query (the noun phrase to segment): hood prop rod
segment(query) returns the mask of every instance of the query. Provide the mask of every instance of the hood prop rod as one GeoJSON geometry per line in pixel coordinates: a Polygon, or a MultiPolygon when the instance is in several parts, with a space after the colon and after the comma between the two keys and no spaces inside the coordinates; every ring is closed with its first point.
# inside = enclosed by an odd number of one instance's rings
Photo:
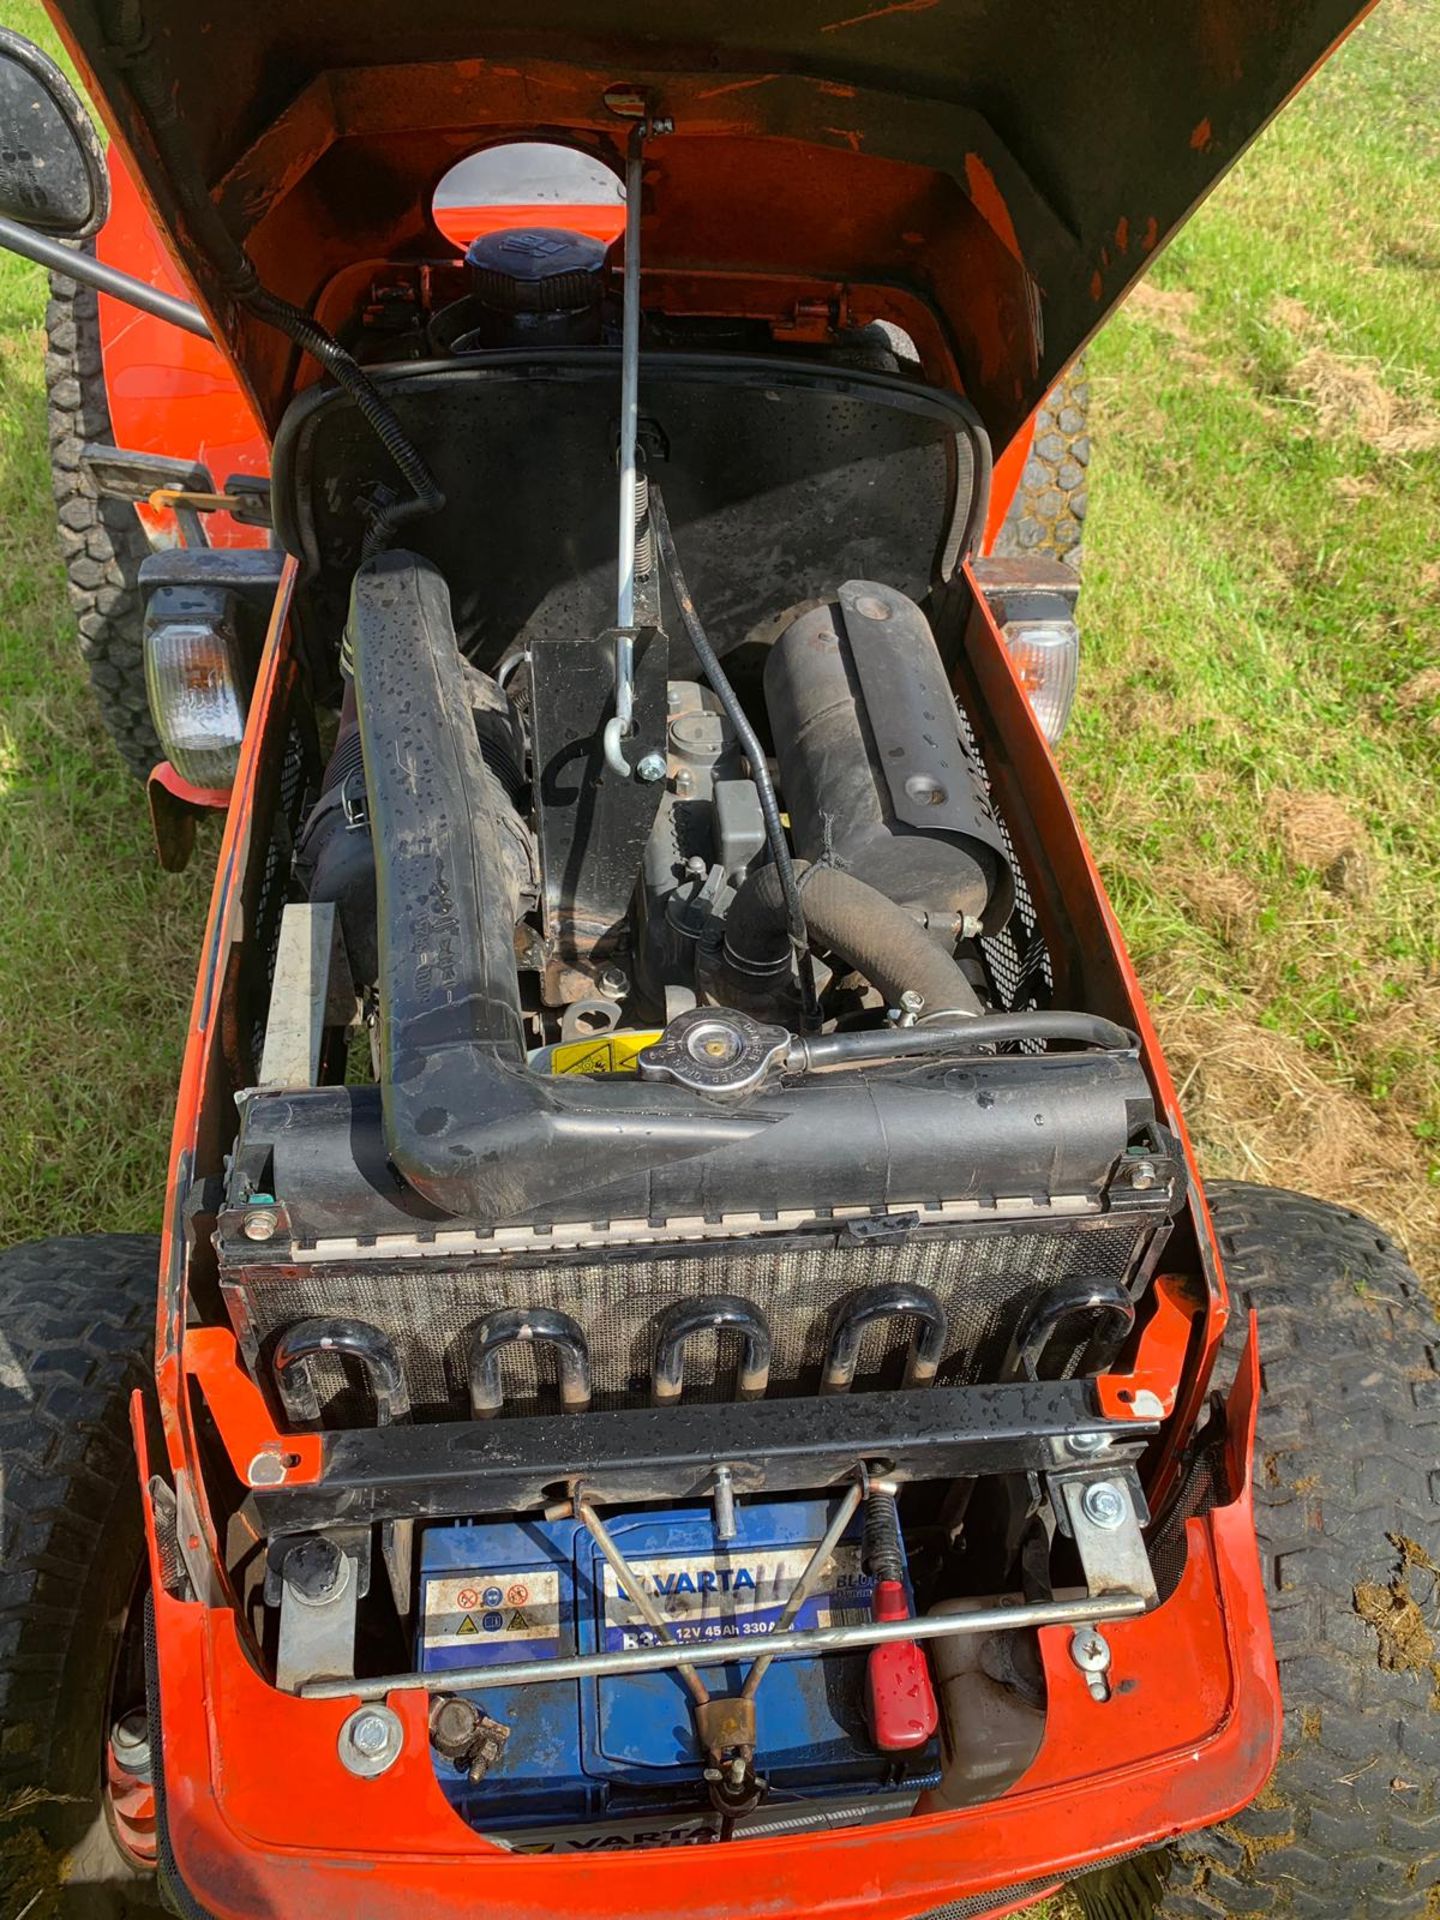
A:
{"type": "Polygon", "coordinates": [[[0,247],[169,323],[208,341],[214,337],[207,319],[197,306],[168,294],[96,258],[92,253],[75,250],[57,240],[6,219],[0,219],[0,247]]]}
{"type": "MultiPolygon", "coordinates": [[[[618,573],[615,668],[615,712],[605,726],[603,741],[606,763],[626,780],[640,773],[640,767],[632,768],[625,755],[624,742],[633,730],[637,524],[643,510],[638,465],[638,407],[641,244],[640,235],[644,140],[649,132],[669,131],[670,122],[640,118],[632,125],[628,139],[626,165],[626,206],[622,302],[621,395],[619,445],[618,573]]],[[[657,755],[642,756],[645,778],[663,777],[664,768],[657,755]]]]}

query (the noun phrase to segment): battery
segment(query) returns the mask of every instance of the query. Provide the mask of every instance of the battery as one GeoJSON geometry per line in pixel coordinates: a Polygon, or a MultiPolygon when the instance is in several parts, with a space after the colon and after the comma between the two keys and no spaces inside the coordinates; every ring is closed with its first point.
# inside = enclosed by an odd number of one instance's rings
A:
{"type": "MultiPolygon", "coordinates": [[[[715,1827],[687,1687],[674,1670],[467,1691],[464,1697],[510,1730],[502,1753],[478,1781],[464,1764],[432,1756],[446,1796],[471,1826],[519,1845],[539,1843],[564,1847],[646,1845],[707,1838],[715,1827]]],[[[655,1645],[659,1637],[631,1603],[582,1522],[572,1519],[429,1526],[421,1542],[418,1665],[429,1673],[655,1645]]],[[[833,1516],[834,1503],[803,1498],[738,1504],[734,1539],[717,1541],[709,1506],[633,1512],[606,1523],[615,1543],[680,1642],[697,1647],[696,1665],[713,1698],[739,1693],[749,1664],[703,1665],[707,1641],[753,1638],[757,1655],[833,1516]]],[[[765,1803],[750,1820],[757,1831],[783,1813],[790,1826],[803,1823],[808,1808],[817,1826],[899,1816],[938,1775],[938,1745],[899,1755],[875,1748],[865,1717],[865,1653],[778,1657],[756,1693],[756,1772],[769,1783],[765,1803]]],[[[872,1583],[862,1567],[859,1518],[834,1549],[793,1630],[868,1621],[872,1583]]]]}

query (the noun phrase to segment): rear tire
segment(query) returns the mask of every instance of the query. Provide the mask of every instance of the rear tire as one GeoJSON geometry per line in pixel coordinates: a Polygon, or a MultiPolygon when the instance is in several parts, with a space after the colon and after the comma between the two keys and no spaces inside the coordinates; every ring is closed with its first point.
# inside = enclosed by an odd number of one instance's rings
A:
{"type": "Polygon", "coordinates": [[[152,1880],[138,1873],[118,1848],[107,1821],[101,1780],[115,1657],[143,1563],[143,1531],[128,1417],[129,1394],[148,1379],[157,1293],[158,1243],[145,1235],[51,1239],[0,1252],[0,1820],[0,1912],[33,1920],[111,1920],[159,1911],[152,1880]]]}
{"type": "Polygon", "coordinates": [[[1078,573],[1081,569],[1083,532],[1088,503],[1088,468],[1090,457],[1088,386],[1083,359],[1074,364],[1052,390],[1036,416],[1034,438],[1021,481],[993,550],[997,557],[1022,557],[1041,554],[1065,561],[1078,573]]]}
{"type": "Polygon", "coordinates": [[[1348,1209],[1276,1189],[1224,1183],[1208,1193],[1232,1295],[1258,1312],[1263,1379],[1254,1470],[1255,1519],[1285,1703],[1284,1748],[1271,1781],[1251,1805],[1222,1826],[1178,1841],[1169,1851],[1081,1877],[1071,1887],[1087,1920],[1231,1920],[1257,1913],[1284,1920],[1413,1920],[1435,1913],[1440,1859],[1440,1321],[1400,1249],[1368,1221],[1348,1209]]]}
{"type": "Polygon", "coordinates": [[[142,781],[164,756],[150,714],[144,674],[140,564],[152,549],[132,503],[98,496],[79,463],[85,444],[114,444],[104,378],[96,291],[53,274],[47,318],[46,376],[52,477],[60,545],[81,646],[101,716],[128,768],[142,781]]]}

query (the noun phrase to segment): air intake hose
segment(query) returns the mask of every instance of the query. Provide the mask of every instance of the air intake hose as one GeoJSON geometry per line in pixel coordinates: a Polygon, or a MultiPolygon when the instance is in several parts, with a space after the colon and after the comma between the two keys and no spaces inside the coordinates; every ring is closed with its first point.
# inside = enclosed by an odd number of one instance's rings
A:
{"type": "Polygon", "coordinates": [[[766,1122],[713,1109],[680,1088],[593,1084],[528,1071],[514,945],[521,887],[531,859],[528,832],[483,754],[444,577],[427,561],[397,550],[365,561],[354,578],[348,629],[375,858],[384,1139],[390,1162],[412,1187],[443,1214],[493,1221],[519,1219],[558,1199],[750,1138],[766,1122]]]}
{"type": "MultiPolygon", "coordinates": [[[[902,993],[910,989],[923,997],[927,1014],[954,1011],[977,1015],[982,1010],[976,992],[958,965],[903,907],[858,878],[834,868],[795,863],[809,936],[816,945],[840,953],[881,992],[889,1005],[898,1005],[902,993]]],[[[726,963],[745,981],[777,979],[788,968],[790,953],[786,904],[777,869],[768,865],[753,872],[741,887],[726,917],[726,963]]]]}
{"type": "Polygon", "coordinates": [[[401,551],[366,561],[354,578],[350,615],[358,718],[376,866],[384,1077],[400,1089],[418,1083],[425,1067],[451,1048],[483,1049],[499,1061],[523,1066],[525,1047],[514,946],[520,882],[528,863],[524,827],[480,751],[446,584],[438,569],[401,551]]]}

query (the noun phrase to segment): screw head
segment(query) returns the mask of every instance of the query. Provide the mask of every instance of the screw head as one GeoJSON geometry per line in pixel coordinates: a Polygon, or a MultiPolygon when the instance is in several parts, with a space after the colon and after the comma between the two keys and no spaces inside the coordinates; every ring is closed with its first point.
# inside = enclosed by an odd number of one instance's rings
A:
{"type": "Polygon", "coordinates": [[[360,1706],[341,1726],[338,1744],[339,1759],[348,1771],[360,1778],[374,1778],[387,1771],[399,1755],[403,1742],[403,1727],[397,1715],[383,1705],[360,1706]]]}
{"type": "Polygon", "coordinates": [[[1081,1505],[1085,1518],[1093,1525],[1104,1530],[1115,1530],[1122,1526],[1128,1516],[1129,1506],[1122,1489],[1116,1482],[1098,1481],[1087,1486],[1082,1494],[1081,1505]]]}
{"type": "Polygon", "coordinates": [[[247,1213],[242,1228],[245,1238],[255,1242],[266,1242],[273,1238],[279,1229],[280,1217],[273,1208],[256,1208],[247,1213]]]}
{"type": "Polygon", "coordinates": [[[1103,1432],[1069,1433],[1065,1438],[1065,1447],[1071,1454],[1082,1457],[1096,1454],[1107,1449],[1110,1444],[1110,1437],[1103,1432]]]}
{"type": "Polygon", "coordinates": [[[657,752],[649,752],[641,757],[635,768],[637,778],[647,783],[655,783],[665,779],[668,769],[665,756],[657,752]]]}
{"type": "Polygon", "coordinates": [[[1072,1660],[1081,1671],[1089,1674],[1104,1673],[1110,1668],[1112,1656],[1110,1648],[1103,1634],[1093,1628],[1079,1628],[1073,1634],[1070,1649],[1072,1660]]]}
{"type": "Polygon", "coordinates": [[[923,1009],[926,1003],[923,995],[914,989],[906,989],[901,993],[899,1003],[902,1010],[907,1013],[918,1015],[923,1009]]]}
{"type": "Polygon", "coordinates": [[[1153,1188],[1157,1184],[1158,1174],[1154,1161],[1147,1159],[1139,1159],[1132,1164],[1130,1176],[1131,1184],[1135,1189],[1146,1190],[1153,1188]]]}
{"type": "Polygon", "coordinates": [[[252,1459],[247,1470],[247,1483],[253,1487],[269,1487],[283,1484],[287,1471],[285,1461],[277,1450],[270,1448],[257,1453],[252,1459]]]}

